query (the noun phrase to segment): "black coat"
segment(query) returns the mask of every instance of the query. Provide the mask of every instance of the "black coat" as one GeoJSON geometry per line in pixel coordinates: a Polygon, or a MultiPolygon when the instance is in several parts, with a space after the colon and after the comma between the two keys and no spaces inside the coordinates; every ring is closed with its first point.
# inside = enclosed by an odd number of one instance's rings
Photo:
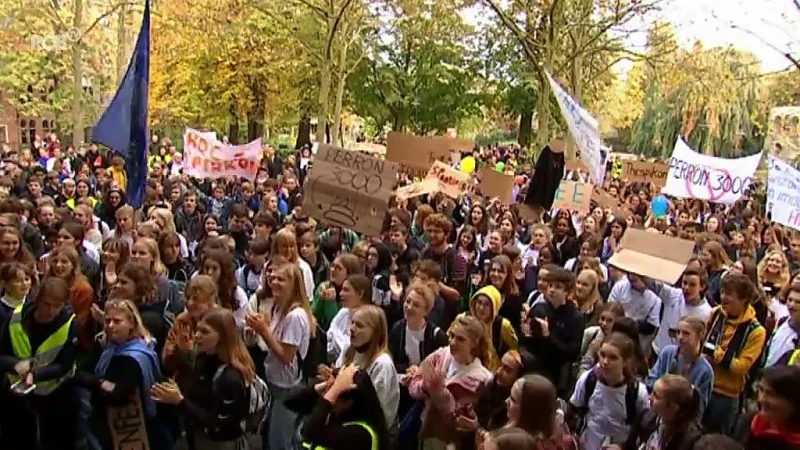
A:
{"type": "Polygon", "coordinates": [[[564,175],[565,159],[563,153],[555,153],[550,150],[549,146],[545,146],[537,160],[533,177],[529,185],[526,197],[523,203],[533,206],[539,206],[546,210],[551,210],[556,192],[564,175]]]}

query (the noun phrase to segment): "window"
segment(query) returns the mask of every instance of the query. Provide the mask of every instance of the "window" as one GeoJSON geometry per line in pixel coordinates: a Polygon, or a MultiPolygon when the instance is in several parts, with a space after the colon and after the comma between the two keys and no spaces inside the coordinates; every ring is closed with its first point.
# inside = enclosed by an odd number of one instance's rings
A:
{"type": "Polygon", "coordinates": [[[54,121],[45,119],[43,120],[42,121],[42,126],[43,132],[45,136],[49,135],[53,130],[54,132],[53,127],[54,121]]]}
{"type": "Polygon", "coordinates": [[[36,121],[32,119],[28,120],[22,119],[20,122],[20,138],[21,144],[33,145],[35,139],[36,131],[36,121]]]}
{"type": "Polygon", "coordinates": [[[9,143],[8,136],[8,130],[6,125],[0,125],[0,144],[7,144],[9,143]]]}
{"type": "Polygon", "coordinates": [[[23,119],[20,122],[20,139],[22,144],[30,144],[30,142],[28,138],[27,127],[27,120],[23,119]]]}

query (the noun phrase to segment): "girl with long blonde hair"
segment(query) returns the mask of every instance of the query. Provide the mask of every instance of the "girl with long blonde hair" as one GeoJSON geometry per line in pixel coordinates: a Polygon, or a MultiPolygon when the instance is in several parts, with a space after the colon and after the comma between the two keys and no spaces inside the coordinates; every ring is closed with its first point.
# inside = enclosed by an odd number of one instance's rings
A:
{"type": "Polygon", "coordinates": [[[179,314],[168,333],[162,354],[162,360],[165,368],[175,373],[179,386],[184,386],[186,375],[192,371],[191,357],[195,348],[194,336],[199,322],[209,310],[219,305],[217,286],[216,282],[210,277],[206,275],[197,275],[188,282],[185,289],[185,311],[179,314]]]}
{"type": "Polygon", "coordinates": [[[350,346],[339,358],[336,365],[341,368],[351,364],[355,364],[369,375],[375,388],[385,416],[387,424],[394,424],[400,399],[399,383],[397,373],[392,359],[388,350],[388,327],[385,314],[380,308],[374,305],[365,305],[358,308],[353,315],[350,330],[350,346]]]}
{"type": "MultiPolygon", "coordinates": [[[[159,431],[161,425],[158,419],[156,405],[150,394],[150,389],[161,377],[158,357],[152,345],[153,338],[146,328],[135,304],[131,301],[114,298],[105,302],[104,327],[98,341],[103,347],[92,372],[80,372],[75,378],[100,394],[93,397],[94,413],[105,417],[109,408],[127,404],[133,393],[138,394],[144,413],[144,423],[147,433],[150,448],[161,448],[169,443],[159,431]]],[[[104,449],[112,445],[113,441],[110,428],[104,426],[96,435],[104,449]]],[[[110,423],[106,419],[97,423],[110,423]]]]}
{"type": "Polygon", "coordinates": [[[458,316],[450,327],[449,333],[449,346],[439,349],[427,357],[418,367],[414,366],[408,368],[406,382],[409,387],[409,392],[412,397],[426,402],[425,408],[422,414],[422,425],[420,437],[423,441],[422,448],[426,450],[444,449],[451,445],[459,446],[462,436],[456,425],[457,412],[471,409],[476,403],[478,390],[481,385],[492,379],[492,373],[484,367],[484,361],[489,361],[489,343],[482,322],[471,316],[458,316]]]}
{"type": "Polygon", "coordinates": [[[787,258],[783,252],[779,250],[770,250],[759,263],[757,267],[758,281],[761,288],[769,298],[777,297],[783,286],[788,284],[790,280],[790,266],[787,258]]]}
{"type": "Polygon", "coordinates": [[[303,277],[297,264],[285,264],[276,268],[272,274],[270,281],[274,302],[271,313],[251,313],[246,316],[246,325],[264,341],[269,351],[264,363],[266,376],[272,396],[269,429],[264,438],[264,448],[280,449],[285,448],[296,448],[295,436],[299,418],[298,414],[285,407],[284,402],[293,388],[301,385],[303,378],[300,362],[308,353],[310,339],[315,336],[316,325],[303,284],[303,277]]]}
{"type": "Polygon", "coordinates": [[[594,271],[590,269],[583,269],[577,274],[573,298],[579,310],[583,315],[585,320],[586,326],[596,325],[599,317],[600,312],[598,307],[602,305],[602,298],[599,290],[600,282],[598,274],[594,271]]]}
{"type": "Polygon", "coordinates": [[[313,272],[308,262],[301,258],[298,246],[297,237],[295,233],[288,229],[284,228],[273,235],[271,255],[281,255],[285,257],[292,263],[298,266],[302,275],[301,281],[304,288],[306,298],[312,299],[314,292],[314,283],[313,272]]]}
{"type": "Polygon", "coordinates": [[[247,448],[246,434],[241,425],[249,413],[249,386],[256,381],[255,367],[240,335],[231,311],[224,308],[212,308],[203,315],[197,327],[194,337],[197,353],[194,365],[197,381],[185,392],[173,381],[156,384],[151,391],[153,398],[159,402],[181,406],[189,422],[188,430],[192,430],[194,447],[198,450],[247,448]]]}

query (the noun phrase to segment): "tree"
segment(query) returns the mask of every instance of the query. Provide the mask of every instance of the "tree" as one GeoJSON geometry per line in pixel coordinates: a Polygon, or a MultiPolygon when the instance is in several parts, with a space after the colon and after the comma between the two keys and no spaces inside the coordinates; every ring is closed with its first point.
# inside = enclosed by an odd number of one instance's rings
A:
{"type": "Polygon", "coordinates": [[[710,155],[733,156],[752,153],[760,150],[763,143],[765,109],[759,99],[761,92],[760,86],[759,61],[754,55],[729,48],[704,49],[698,42],[692,49],[676,51],[672,62],[664,67],[648,69],[645,86],[644,111],[635,124],[631,149],[635,152],[651,156],[668,156],[671,152],[678,135],[684,135],[696,150],[710,155]]]}
{"type": "MultiPolygon", "coordinates": [[[[545,71],[549,71],[555,78],[570,80],[565,86],[579,102],[585,101],[586,94],[585,89],[587,80],[600,80],[616,62],[628,58],[637,58],[642,56],[625,49],[623,42],[634,19],[656,8],[659,0],[626,0],[594,2],[590,0],[514,0],[504,3],[494,0],[482,0],[496,15],[499,20],[515,38],[527,62],[527,70],[538,83],[539,93],[537,108],[537,142],[541,147],[549,141],[554,107],[550,88],[545,76],[545,71]]],[[[610,85],[612,76],[601,81],[610,85]]]]}
{"type": "Polygon", "coordinates": [[[372,40],[367,49],[367,54],[349,82],[354,113],[371,120],[378,131],[389,125],[394,130],[408,130],[418,134],[444,133],[447,128],[457,126],[460,120],[479,114],[483,95],[478,89],[477,81],[480,77],[480,62],[472,50],[474,30],[464,22],[459,13],[459,3],[455,0],[442,0],[434,2],[419,0],[393,0],[385,3],[385,8],[381,13],[382,22],[376,33],[380,38],[372,40]]]}

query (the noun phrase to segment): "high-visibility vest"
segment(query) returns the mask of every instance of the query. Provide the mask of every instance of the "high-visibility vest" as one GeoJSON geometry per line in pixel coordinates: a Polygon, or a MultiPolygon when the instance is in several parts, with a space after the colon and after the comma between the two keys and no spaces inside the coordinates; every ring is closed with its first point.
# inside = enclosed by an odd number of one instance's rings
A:
{"type": "Polygon", "coordinates": [[[795,365],[800,363],[800,349],[795,349],[797,350],[794,350],[789,360],[788,365],[790,366],[795,365]]]}
{"type": "MultiPolygon", "coordinates": [[[[31,360],[31,370],[51,365],[64,346],[68,342],[71,323],[76,318],[74,314],[53,334],[46,339],[38,348],[33,356],[29,338],[22,325],[22,311],[23,305],[19,305],[13,312],[9,325],[9,333],[13,352],[18,359],[25,360],[31,360]]],[[[31,392],[36,395],[45,396],[56,390],[60,385],[75,373],[75,365],[66,375],[60,378],[36,383],[36,388],[31,392]]],[[[23,379],[15,373],[7,376],[12,385],[23,379]]]]}
{"type": "MultiPolygon", "coordinates": [[[[343,426],[357,425],[362,427],[370,433],[371,439],[371,450],[378,450],[379,446],[378,438],[377,434],[371,426],[365,422],[359,421],[357,422],[352,422],[344,423],[343,426]]],[[[319,445],[312,445],[312,443],[306,442],[302,442],[302,448],[310,450],[327,450],[327,448],[319,445]]]]}

